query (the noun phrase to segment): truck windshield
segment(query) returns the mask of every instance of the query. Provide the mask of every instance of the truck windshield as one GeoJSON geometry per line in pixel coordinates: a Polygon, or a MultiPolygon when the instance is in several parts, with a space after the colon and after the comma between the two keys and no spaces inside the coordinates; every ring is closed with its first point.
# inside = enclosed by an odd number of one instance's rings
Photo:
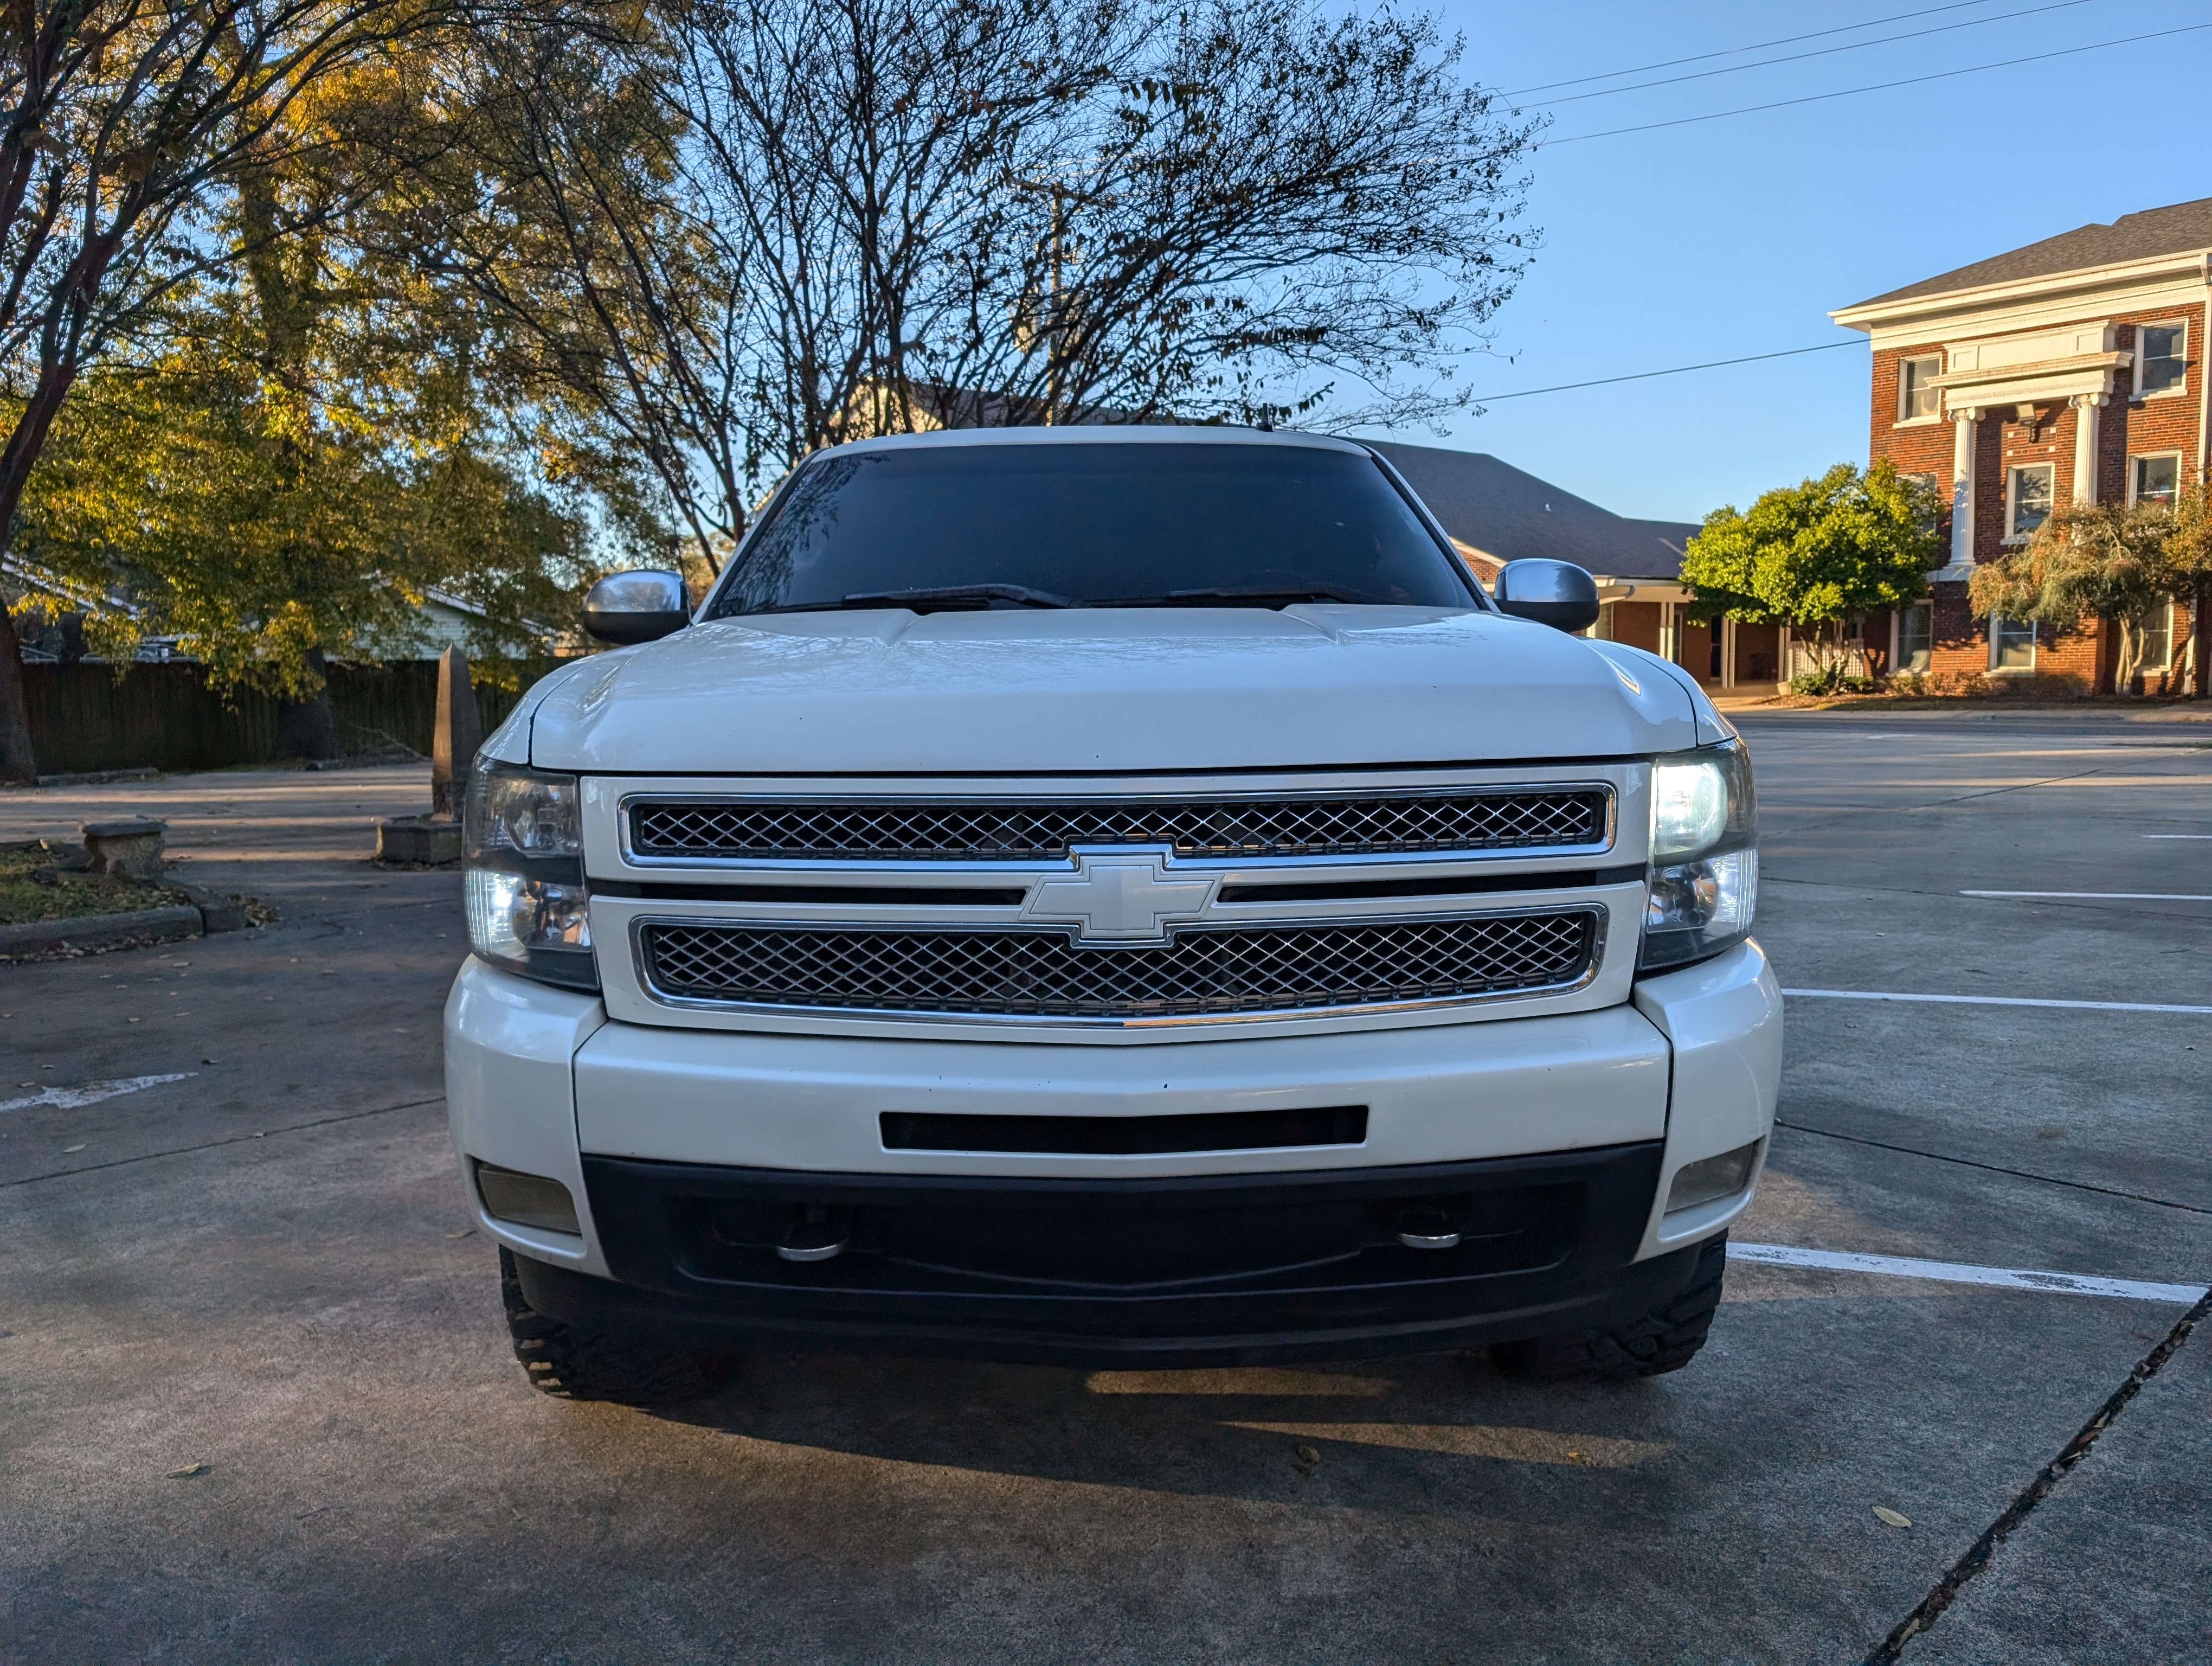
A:
{"type": "Polygon", "coordinates": [[[1068,442],[929,447],[843,453],[806,465],[745,545],[707,616],[720,618],[768,611],[870,607],[1279,606],[1312,600],[1468,609],[1482,605],[1451,556],[1369,456],[1316,447],[1212,443],[1068,442]]]}

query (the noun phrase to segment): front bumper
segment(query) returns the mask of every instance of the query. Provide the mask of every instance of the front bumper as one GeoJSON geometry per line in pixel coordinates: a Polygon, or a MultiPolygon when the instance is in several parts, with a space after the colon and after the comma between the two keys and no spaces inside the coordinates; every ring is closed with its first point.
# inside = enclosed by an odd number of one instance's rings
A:
{"type": "Polygon", "coordinates": [[[1640,1311],[1680,1287],[1696,1250],[1629,1264],[1662,1153],[1652,1142],[1565,1156],[1303,1175],[1184,1178],[1150,1183],[811,1175],[586,1158],[585,1174],[614,1281],[519,1261],[531,1304],[570,1322],[727,1343],[757,1341],[1087,1365],[1226,1365],[1450,1349],[1574,1329],[1640,1311]],[[796,1265],[775,1250],[791,1218],[809,1207],[836,1213],[853,1247],[833,1261],[796,1265]],[[1396,1236],[1406,1222],[1459,1229],[1461,1243],[1443,1250],[1406,1247],[1396,1236]]]}
{"type": "Polygon", "coordinates": [[[1446,1348],[1579,1328],[1664,1298],[1687,1273],[1691,1250],[1742,1212],[1751,1190],[1668,1215],[1663,1203],[1678,1168],[1767,1136],[1780,1067],[1780,991],[1755,945],[1699,966],[1643,982],[1632,1004],[1581,1014],[1130,1049],[677,1031],[609,1023],[597,1000],[529,984],[471,961],[456,982],[447,1023],[449,1112],[465,1172],[472,1158],[562,1180],[577,1201],[580,1234],[542,1231],[491,1219],[470,1191],[483,1231],[519,1252],[528,1298],[555,1317],[830,1344],[1063,1360],[1218,1362],[1446,1348]],[[1370,1110],[1359,1146],[1121,1156],[886,1150],[883,1111],[1141,1116],[1358,1104],[1370,1110]],[[850,1253],[812,1266],[778,1259],[775,1236],[809,1207],[851,1223],[850,1253]],[[1462,1244],[1446,1251],[1404,1248],[1395,1236],[1406,1216],[1458,1221],[1462,1244]]]}

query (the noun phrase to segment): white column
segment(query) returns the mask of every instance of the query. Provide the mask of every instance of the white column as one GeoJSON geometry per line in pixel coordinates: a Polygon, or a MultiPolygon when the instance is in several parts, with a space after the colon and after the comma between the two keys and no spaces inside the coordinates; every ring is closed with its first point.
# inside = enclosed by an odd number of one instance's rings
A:
{"type": "Polygon", "coordinates": [[[2097,474],[2100,408],[2107,402],[2108,395],[2100,393],[2075,396],[2070,401],[2076,413],[2073,502],[2080,506],[2094,505],[2097,500],[2097,474]]]}
{"type": "Polygon", "coordinates": [[[1679,605],[1674,602],[1661,602],[1660,642],[1660,656],[1672,663],[1680,663],[1680,648],[1678,619],[1679,605]]]}
{"type": "Polygon", "coordinates": [[[1735,684],[1735,622],[1732,616],[1725,616],[1717,623],[1722,636],[1722,657],[1721,685],[1724,690],[1732,690],[1735,684]]]}
{"type": "Polygon", "coordinates": [[[1974,489],[1976,423],[1981,414],[1978,408],[1952,410],[1951,415],[1954,428],[1954,452],[1952,487],[1952,532],[1950,565],[1954,569],[1970,569],[1973,561],[1974,489]]]}

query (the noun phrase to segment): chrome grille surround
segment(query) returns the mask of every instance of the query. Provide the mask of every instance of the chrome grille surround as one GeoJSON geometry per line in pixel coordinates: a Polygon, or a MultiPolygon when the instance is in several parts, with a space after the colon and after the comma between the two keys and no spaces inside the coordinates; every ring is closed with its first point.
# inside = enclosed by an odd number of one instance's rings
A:
{"type": "Polygon", "coordinates": [[[697,918],[641,917],[631,922],[634,962],[653,997],[676,1005],[714,1009],[1106,1025],[1134,1025],[1319,1015],[1573,992],[1599,973],[1608,920],[1603,903],[1577,902],[1450,915],[1184,927],[1158,946],[1079,948],[1069,932],[1030,927],[728,921],[697,918]]]}
{"type": "Polygon", "coordinates": [[[1554,855],[1603,850],[1614,840],[1615,794],[1601,781],[1331,793],[1083,798],[948,799],[640,794],[623,800],[619,820],[625,861],[636,866],[843,863],[1022,864],[1064,861],[1074,846],[1165,845],[1182,860],[1339,860],[1395,855],[1487,855],[1516,852],[1554,855]]]}

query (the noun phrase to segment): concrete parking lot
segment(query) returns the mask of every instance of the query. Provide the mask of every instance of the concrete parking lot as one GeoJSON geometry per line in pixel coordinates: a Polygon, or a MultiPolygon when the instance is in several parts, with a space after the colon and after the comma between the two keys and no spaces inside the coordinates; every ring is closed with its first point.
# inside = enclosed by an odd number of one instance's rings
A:
{"type": "MultiPolygon", "coordinates": [[[[158,813],[202,882],[266,897],[284,916],[269,929],[0,973],[0,1659],[1863,1661],[1918,1611],[1907,1663],[2212,1660],[2212,1322],[2186,1334],[2187,1302],[1737,1262],[1710,1347],[1686,1371],[1623,1389],[1540,1388],[1453,1358],[1285,1370],[1143,1374],[763,1354],[714,1399],[657,1414],[539,1398],[509,1355],[489,1246],[467,1231],[439,1098],[438,1009],[464,946],[457,875],[370,868],[370,820],[427,802],[426,771],[227,774],[0,795],[0,839],[69,833],[94,814],[158,813]],[[85,1104],[66,1091],[154,1075],[175,1079],[85,1104]],[[2086,1456],[2046,1469],[2118,1398],[2086,1456]]],[[[2212,1278],[2212,725],[2072,714],[1749,714],[1765,847],[1759,933],[1791,990],[1970,995],[2087,1006],[1897,1003],[1793,996],[1782,1116],[1765,1185],[1737,1241],[2198,1287],[2212,1278]]]]}

